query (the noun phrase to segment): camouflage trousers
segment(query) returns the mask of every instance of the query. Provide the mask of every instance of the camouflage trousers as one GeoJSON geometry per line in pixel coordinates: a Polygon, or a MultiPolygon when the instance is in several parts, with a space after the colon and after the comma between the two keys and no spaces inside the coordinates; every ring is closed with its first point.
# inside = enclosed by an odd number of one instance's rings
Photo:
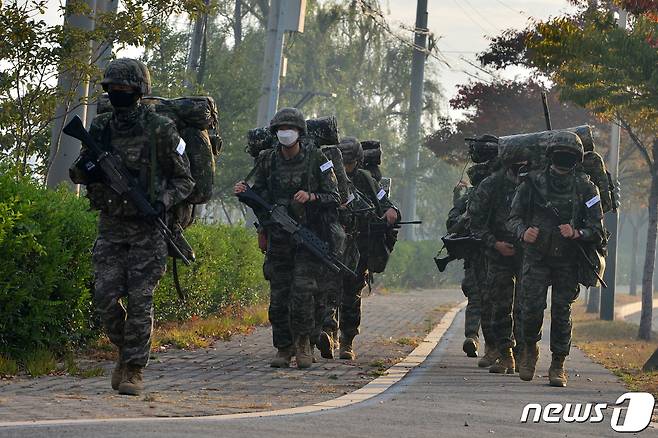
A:
{"type": "Polygon", "coordinates": [[[547,296],[548,286],[551,285],[551,315],[550,348],[553,353],[566,356],[570,352],[572,330],[571,307],[578,297],[580,288],[578,283],[577,264],[572,260],[549,259],[540,260],[525,260],[523,265],[522,288],[524,307],[524,339],[526,343],[536,343],[542,338],[542,331],[544,312],[547,306],[547,296]]]}
{"type": "Polygon", "coordinates": [[[521,269],[521,258],[518,254],[512,257],[493,256],[493,254],[487,254],[487,279],[486,283],[492,310],[491,315],[491,330],[493,341],[497,348],[502,349],[515,347],[515,339],[524,339],[521,333],[523,326],[521,322],[523,316],[520,293],[516,293],[516,287],[521,269]]]}
{"type": "Polygon", "coordinates": [[[464,261],[464,278],[461,285],[462,290],[468,301],[465,312],[465,337],[479,338],[479,332],[481,327],[485,342],[491,345],[494,344],[491,331],[491,305],[487,291],[486,284],[486,270],[485,257],[478,255],[464,261]]]}
{"type": "Polygon", "coordinates": [[[121,362],[129,365],[145,367],[148,363],[152,338],[153,320],[153,292],[165,272],[168,252],[166,242],[162,239],[145,238],[137,242],[125,243],[116,243],[99,236],[93,250],[93,261],[95,277],[95,285],[93,299],[106,333],[111,342],[119,348],[121,362]],[[121,298],[127,298],[127,308],[122,302],[121,298]]]}
{"type": "MultiPolygon", "coordinates": [[[[316,316],[316,303],[320,303],[326,300],[326,290],[319,290],[316,278],[317,274],[322,268],[316,257],[290,240],[270,240],[263,268],[264,276],[270,283],[270,302],[268,314],[272,329],[274,347],[279,349],[288,347],[292,345],[296,336],[314,336],[316,328],[315,321],[323,315],[316,316]]],[[[317,311],[324,312],[320,304],[317,311]]]]}
{"type": "MultiPolygon", "coordinates": [[[[360,288],[349,275],[342,274],[338,275],[330,271],[325,273],[322,283],[327,290],[327,303],[325,315],[323,319],[323,330],[329,333],[338,331],[339,325],[343,334],[350,327],[350,335],[356,335],[360,324],[361,306],[361,291],[365,285],[365,278],[360,283],[360,288]],[[343,308],[343,302],[347,302],[347,307],[343,308]],[[343,316],[346,311],[347,315],[343,316]]],[[[342,262],[349,267],[358,271],[359,250],[356,240],[349,240],[342,256],[342,262]]],[[[359,277],[365,277],[365,273],[359,277]]]]}

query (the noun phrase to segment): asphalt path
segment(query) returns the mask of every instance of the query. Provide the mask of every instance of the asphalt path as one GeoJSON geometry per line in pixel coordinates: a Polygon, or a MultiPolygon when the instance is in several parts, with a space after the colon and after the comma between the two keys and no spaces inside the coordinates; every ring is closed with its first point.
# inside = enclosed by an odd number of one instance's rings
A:
{"type": "MultiPolygon", "coordinates": [[[[571,377],[568,388],[554,388],[547,385],[546,375],[550,360],[547,342],[543,342],[538,376],[531,382],[521,382],[517,375],[494,375],[476,367],[476,359],[467,359],[461,351],[463,316],[461,311],[428,359],[395,385],[380,395],[361,403],[343,408],[307,414],[233,420],[194,418],[174,419],[146,419],[129,422],[74,423],[59,425],[28,425],[0,428],[0,437],[136,437],[276,437],[280,436],[303,437],[530,437],[586,437],[635,436],[613,432],[610,425],[612,408],[605,409],[604,422],[579,424],[563,422],[522,424],[519,420],[526,403],[538,403],[542,406],[552,403],[608,403],[611,407],[618,397],[627,391],[612,374],[574,349],[568,360],[568,367],[571,377]]],[[[657,429],[648,428],[638,436],[658,436],[657,429]]]]}

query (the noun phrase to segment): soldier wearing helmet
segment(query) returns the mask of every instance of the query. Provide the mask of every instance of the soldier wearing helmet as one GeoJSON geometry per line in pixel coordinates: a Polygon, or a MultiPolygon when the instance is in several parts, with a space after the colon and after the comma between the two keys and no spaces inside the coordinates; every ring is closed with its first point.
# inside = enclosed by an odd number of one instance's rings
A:
{"type": "Polygon", "coordinates": [[[576,241],[582,244],[600,245],[606,240],[602,220],[602,209],[598,190],[586,175],[576,170],[577,166],[583,159],[583,144],[576,134],[566,131],[555,131],[546,150],[550,162],[545,169],[530,174],[520,186],[513,201],[507,227],[517,240],[523,242],[524,250],[523,276],[521,283],[524,301],[523,338],[526,354],[520,366],[520,378],[527,381],[533,379],[539,354],[537,342],[541,339],[543,318],[547,297],[547,287],[552,285],[550,346],[552,354],[552,360],[549,370],[549,383],[553,386],[564,387],[567,383],[567,374],[564,367],[565,358],[569,353],[571,342],[571,306],[579,295],[579,284],[578,269],[580,253],[574,246],[576,241]]]}
{"type": "MultiPolygon", "coordinates": [[[[257,159],[251,188],[270,203],[286,206],[291,217],[309,228],[326,241],[331,241],[329,234],[331,224],[337,222],[337,208],[340,200],[332,164],[317,147],[306,139],[306,124],[302,112],[295,108],[283,108],[276,113],[269,126],[277,140],[274,148],[262,151],[257,159]]],[[[273,343],[278,352],[271,362],[272,367],[288,367],[294,355],[299,368],[310,368],[313,362],[311,343],[316,343],[317,339],[311,339],[316,329],[315,300],[322,300],[323,291],[318,286],[316,274],[322,270],[321,262],[305,249],[295,244],[288,234],[268,222],[264,211],[255,211],[261,225],[261,232],[266,238],[266,255],[263,269],[265,277],[270,283],[270,296],[269,319],[272,326],[273,343]]],[[[234,189],[235,195],[247,189],[246,181],[236,183],[234,189]]]]}
{"type": "MultiPolygon", "coordinates": [[[[498,154],[502,167],[481,182],[469,199],[467,210],[471,220],[470,225],[471,232],[481,239],[485,248],[486,264],[486,282],[491,305],[491,341],[485,347],[485,355],[477,365],[484,367],[488,366],[491,373],[515,373],[516,359],[522,355],[514,340],[519,337],[520,317],[519,295],[516,291],[515,285],[521,269],[521,248],[514,236],[505,228],[514,194],[519,182],[519,169],[528,164],[528,156],[524,148],[504,148],[498,154]]],[[[465,342],[465,350],[469,347],[465,342]]]]}
{"type": "MultiPolygon", "coordinates": [[[[479,332],[481,326],[485,345],[485,355],[480,360],[483,367],[492,365],[488,362],[494,344],[491,329],[491,312],[492,308],[486,286],[486,267],[484,255],[479,252],[464,259],[464,277],[461,284],[462,290],[467,299],[464,330],[465,338],[462,347],[468,357],[477,357],[480,344],[479,332]]],[[[470,166],[467,172],[471,186],[467,186],[466,182],[462,181],[455,187],[453,194],[453,208],[449,211],[446,226],[448,233],[457,233],[461,235],[470,235],[470,220],[467,213],[467,207],[469,200],[481,182],[491,174],[491,162],[484,162],[470,166]]]]}
{"type": "Polygon", "coordinates": [[[362,291],[367,284],[369,275],[368,268],[369,257],[375,255],[369,253],[369,236],[360,233],[359,229],[365,227],[369,221],[374,221],[383,217],[390,225],[400,220],[399,211],[367,170],[359,167],[365,156],[360,142],[354,137],[343,137],[338,146],[341,152],[350,187],[353,196],[347,204],[341,206],[340,213],[341,223],[347,236],[343,257],[346,264],[357,273],[357,278],[347,276],[328,282],[330,293],[328,310],[318,344],[322,357],[333,358],[335,349],[338,345],[340,359],[354,360],[356,356],[353,347],[353,339],[359,334],[362,309],[362,291]],[[352,208],[363,210],[365,206],[370,211],[354,214],[352,208]],[[340,335],[338,340],[338,330],[340,330],[340,335]]]}
{"type": "MultiPolygon", "coordinates": [[[[148,363],[152,337],[153,317],[153,291],[165,272],[168,249],[165,239],[151,224],[151,218],[142,217],[129,199],[119,196],[101,179],[74,164],[70,171],[71,179],[76,183],[86,185],[86,194],[92,208],[99,211],[98,235],[93,250],[95,283],[93,300],[109,339],[119,350],[117,362],[111,378],[111,386],[121,394],[138,395],[143,391],[143,369],[148,363]],[[120,300],[128,297],[126,309],[120,300]]],[[[147,67],[139,61],[132,59],[116,59],[108,65],[101,83],[111,102],[114,111],[97,115],[90,125],[90,134],[106,151],[117,156],[134,176],[143,191],[148,194],[151,203],[162,217],[166,218],[170,209],[188,196],[194,187],[184,143],[180,138],[172,121],[154,112],[151,108],[140,103],[141,96],[150,93],[151,83],[147,67]]],[[[88,153],[83,146],[81,155],[88,153]]]]}

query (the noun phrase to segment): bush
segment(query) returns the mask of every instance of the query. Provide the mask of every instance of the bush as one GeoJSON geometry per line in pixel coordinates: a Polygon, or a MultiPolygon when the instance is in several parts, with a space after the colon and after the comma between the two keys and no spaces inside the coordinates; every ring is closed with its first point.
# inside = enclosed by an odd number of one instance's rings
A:
{"type": "MultiPolygon", "coordinates": [[[[243,227],[218,224],[212,225],[197,224],[189,228],[185,233],[197,256],[197,261],[187,268],[179,262],[179,273],[181,285],[187,296],[187,300],[183,303],[178,299],[172,276],[168,274],[163,278],[155,296],[155,312],[157,320],[180,320],[211,315],[229,306],[242,307],[253,304],[265,298],[266,284],[262,274],[263,256],[258,248],[254,233],[243,227]]],[[[170,261],[168,271],[172,269],[170,261]]]]}
{"type": "MultiPolygon", "coordinates": [[[[96,234],[96,214],[89,211],[87,199],[78,197],[64,188],[56,191],[48,190],[28,181],[17,181],[8,175],[0,174],[0,357],[23,359],[34,351],[48,350],[60,354],[79,346],[98,336],[100,331],[94,315],[90,290],[93,286],[91,251],[96,234]]],[[[180,267],[181,282],[190,296],[185,305],[178,300],[170,273],[165,276],[154,295],[157,320],[185,319],[194,316],[206,316],[232,306],[242,307],[257,302],[265,297],[265,284],[261,269],[263,257],[257,247],[255,235],[243,227],[198,224],[187,230],[186,235],[196,251],[198,261],[188,268],[180,267]]]]}
{"type": "Polygon", "coordinates": [[[393,288],[436,288],[442,286],[455,286],[459,284],[463,275],[463,261],[454,261],[449,264],[447,269],[442,274],[438,270],[433,259],[441,245],[439,242],[431,241],[399,241],[396,245],[388,264],[385,272],[376,278],[376,284],[393,288]]]}
{"type": "Polygon", "coordinates": [[[16,356],[27,348],[47,347],[60,351],[95,335],[96,331],[90,324],[91,308],[90,286],[92,282],[90,252],[96,229],[96,215],[88,211],[86,200],[79,198],[67,190],[49,191],[27,181],[18,182],[8,175],[0,175],[0,352],[16,356]]]}

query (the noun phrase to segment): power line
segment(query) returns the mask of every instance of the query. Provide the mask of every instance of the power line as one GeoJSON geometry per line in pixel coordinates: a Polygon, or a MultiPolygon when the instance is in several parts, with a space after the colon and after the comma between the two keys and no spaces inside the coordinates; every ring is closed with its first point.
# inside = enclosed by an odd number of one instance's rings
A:
{"type": "Polygon", "coordinates": [[[473,10],[487,25],[491,25],[492,29],[496,29],[496,32],[500,32],[501,29],[497,26],[489,21],[489,18],[486,17],[479,12],[479,10],[472,5],[469,0],[463,0],[469,8],[473,10]]]}
{"type": "MultiPolygon", "coordinates": [[[[486,34],[490,33],[490,30],[485,29],[485,28],[468,13],[459,2],[458,0],[453,0],[453,1],[458,7],[462,12],[465,17],[467,18],[478,27],[486,34]]],[[[494,30],[494,34],[495,33],[499,32],[496,30],[494,30]]]]}

